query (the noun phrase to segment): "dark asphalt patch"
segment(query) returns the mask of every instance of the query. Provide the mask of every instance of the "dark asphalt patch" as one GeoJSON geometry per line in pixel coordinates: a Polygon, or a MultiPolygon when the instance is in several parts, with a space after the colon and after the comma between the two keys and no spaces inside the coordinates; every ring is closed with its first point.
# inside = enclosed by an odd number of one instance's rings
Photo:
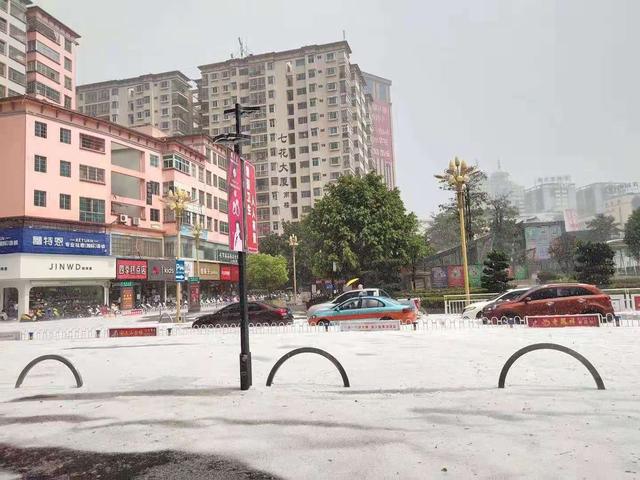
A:
{"type": "Polygon", "coordinates": [[[30,480],[43,480],[128,479],[154,480],[158,479],[223,480],[277,480],[281,477],[253,469],[242,463],[219,456],[179,452],[171,450],[139,453],[100,453],[59,448],[22,448],[0,443],[0,471],[9,471],[30,480]]]}

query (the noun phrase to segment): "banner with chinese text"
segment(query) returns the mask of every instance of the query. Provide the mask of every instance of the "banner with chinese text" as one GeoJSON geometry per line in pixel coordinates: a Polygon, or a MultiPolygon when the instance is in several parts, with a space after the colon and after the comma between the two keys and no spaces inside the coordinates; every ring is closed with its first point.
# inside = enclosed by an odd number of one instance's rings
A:
{"type": "Polygon", "coordinates": [[[241,166],[241,158],[234,152],[230,152],[229,157],[227,176],[228,201],[229,239],[229,249],[233,251],[244,251],[242,199],[241,166]]]}
{"type": "Polygon", "coordinates": [[[257,223],[257,217],[256,186],[255,166],[249,162],[245,162],[245,188],[246,215],[247,227],[246,225],[247,248],[247,252],[254,253],[258,252],[257,223]]]}

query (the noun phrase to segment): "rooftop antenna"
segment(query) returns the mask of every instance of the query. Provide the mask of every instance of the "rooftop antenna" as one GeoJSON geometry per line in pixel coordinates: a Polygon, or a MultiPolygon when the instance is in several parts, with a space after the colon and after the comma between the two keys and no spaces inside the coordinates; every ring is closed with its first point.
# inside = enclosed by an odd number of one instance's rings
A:
{"type": "Polygon", "coordinates": [[[497,167],[498,171],[501,171],[501,162],[499,158],[497,161],[497,167]]]}
{"type": "Polygon", "coordinates": [[[244,42],[239,36],[238,40],[240,48],[240,58],[244,58],[248,55],[250,54],[248,48],[246,39],[244,42]]]}
{"type": "Polygon", "coordinates": [[[343,35],[343,41],[346,41],[346,30],[343,29],[342,33],[343,35]]]}

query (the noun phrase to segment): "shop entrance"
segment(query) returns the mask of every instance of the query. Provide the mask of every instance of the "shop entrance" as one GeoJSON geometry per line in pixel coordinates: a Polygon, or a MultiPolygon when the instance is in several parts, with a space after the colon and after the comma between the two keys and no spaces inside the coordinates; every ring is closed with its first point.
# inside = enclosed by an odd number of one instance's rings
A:
{"type": "Polygon", "coordinates": [[[88,286],[67,286],[35,287],[31,288],[29,298],[29,309],[41,316],[49,318],[62,318],[85,317],[98,314],[104,306],[104,287],[96,285],[88,286]]]}
{"type": "Polygon", "coordinates": [[[2,297],[2,311],[6,313],[8,318],[17,318],[18,312],[18,289],[11,287],[9,288],[3,288],[2,297]]]}

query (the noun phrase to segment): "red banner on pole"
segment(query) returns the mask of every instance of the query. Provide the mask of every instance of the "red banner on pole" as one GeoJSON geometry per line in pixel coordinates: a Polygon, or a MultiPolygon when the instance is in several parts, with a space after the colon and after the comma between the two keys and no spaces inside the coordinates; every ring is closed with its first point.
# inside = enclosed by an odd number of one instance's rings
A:
{"type": "Polygon", "coordinates": [[[244,251],[244,237],[242,203],[241,160],[238,154],[231,152],[229,156],[227,175],[228,201],[229,239],[229,249],[233,251],[244,251]]]}
{"type": "Polygon", "coordinates": [[[246,212],[246,236],[247,252],[254,253],[258,252],[257,223],[257,214],[256,210],[257,206],[256,197],[256,185],[255,166],[246,160],[244,163],[245,167],[245,190],[246,212]]]}

